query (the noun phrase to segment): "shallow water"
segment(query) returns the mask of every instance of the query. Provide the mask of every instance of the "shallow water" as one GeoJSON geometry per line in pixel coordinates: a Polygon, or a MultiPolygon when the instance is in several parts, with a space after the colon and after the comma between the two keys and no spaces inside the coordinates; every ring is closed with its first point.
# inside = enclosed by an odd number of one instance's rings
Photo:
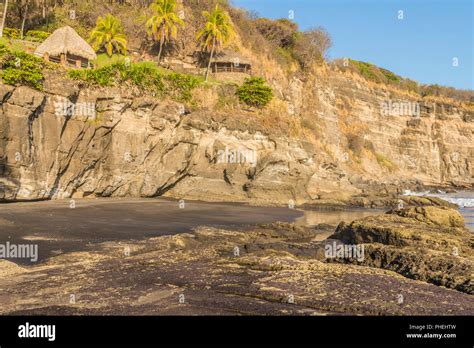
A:
{"type": "Polygon", "coordinates": [[[319,224],[324,224],[337,225],[344,220],[348,224],[354,220],[368,216],[383,214],[387,210],[377,209],[354,209],[337,211],[319,210],[304,210],[304,216],[298,218],[294,221],[298,224],[310,227],[319,224]]]}
{"type": "MultiPolygon", "coordinates": [[[[296,219],[296,223],[309,227],[324,223],[325,224],[337,225],[344,220],[347,224],[354,220],[368,216],[382,214],[389,210],[388,208],[384,209],[377,209],[361,208],[359,209],[353,209],[337,211],[319,210],[303,210],[304,216],[296,219]]],[[[470,191],[462,191],[451,193],[440,192],[438,193],[405,191],[404,195],[439,197],[451,203],[458,204],[460,213],[464,216],[466,227],[472,232],[474,232],[474,192],[470,191]]]]}

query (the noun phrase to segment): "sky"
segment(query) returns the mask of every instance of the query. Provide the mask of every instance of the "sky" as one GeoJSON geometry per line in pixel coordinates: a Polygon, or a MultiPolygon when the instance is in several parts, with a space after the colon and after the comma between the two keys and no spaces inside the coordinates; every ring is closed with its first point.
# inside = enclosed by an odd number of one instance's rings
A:
{"type": "Polygon", "coordinates": [[[392,71],[399,75],[423,83],[432,83],[464,89],[474,89],[474,55],[473,0],[231,0],[235,6],[255,11],[261,16],[271,18],[289,18],[292,14],[302,30],[319,26],[324,27],[332,36],[333,46],[329,52],[329,59],[348,57],[354,59],[369,62],[392,71]]]}

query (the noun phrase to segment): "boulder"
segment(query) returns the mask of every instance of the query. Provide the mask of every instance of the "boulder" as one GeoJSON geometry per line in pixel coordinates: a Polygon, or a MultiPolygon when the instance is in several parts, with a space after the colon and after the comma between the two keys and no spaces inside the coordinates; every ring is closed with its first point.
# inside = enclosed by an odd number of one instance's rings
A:
{"type": "Polygon", "coordinates": [[[403,217],[416,219],[416,220],[430,225],[432,224],[448,228],[453,227],[457,227],[464,228],[464,220],[461,214],[457,211],[453,209],[446,207],[424,206],[426,207],[411,207],[404,209],[393,210],[388,212],[387,214],[394,214],[403,217]]]}
{"type": "Polygon", "coordinates": [[[395,271],[409,278],[421,280],[455,289],[470,294],[474,293],[474,286],[472,282],[472,275],[474,271],[474,236],[464,226],[464,219],[457,210],[447,207],[428,206],[424,207],[411,207],[390,211],[386,214],[358,219],[349,224],[341,223],[330,238],[337,239],[347,244],[364,244],[364,260],[346,259],[339,259],[335,262],[353,263],[395,271]]]}

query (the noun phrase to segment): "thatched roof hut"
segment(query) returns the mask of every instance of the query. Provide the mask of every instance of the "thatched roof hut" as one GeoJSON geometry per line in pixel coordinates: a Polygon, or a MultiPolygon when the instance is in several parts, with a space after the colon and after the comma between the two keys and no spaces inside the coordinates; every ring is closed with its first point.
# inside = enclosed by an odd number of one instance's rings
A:
{"type": "Polygon", "coordinates": [[[216,54],[213,58],[211,64],[212,72],[216,73],[221,72],[239,72],[248,73],[251,71],[252,65],[251,61],[247,58],[233,51],[228,50],[224,50],[216,54]]]}
{"type": "Polygon", "coordinates": [[[74,29],[68,26],[65,26],[53,32],[35,51],[35,55],[42,57],[49,61],[58,62],[64,65],[74,65],[77,67],[86,67],[90,66],[90,61],[96,59],[97,55],[91,46],[81,37],[77,33],[74,29]]]}

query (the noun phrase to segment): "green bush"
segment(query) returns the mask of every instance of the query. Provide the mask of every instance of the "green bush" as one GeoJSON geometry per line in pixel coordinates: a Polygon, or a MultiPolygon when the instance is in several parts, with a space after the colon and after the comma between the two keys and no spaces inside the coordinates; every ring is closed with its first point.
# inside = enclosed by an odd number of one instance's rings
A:
{"type": "Polygon", "coordinates": [[[127,80],[129,80],[144,90],[159,93],[164,90],[164,85],[162,79],[162,75],[157,67],[154,63],[148,62],[143,62],[145,63],[131,64],[128,68],[123,65],[126,68],[123,72],[123,77],[127,80]]]}
{"type": "Polygon", "coordinates": [[[379,70],[389,82],[394,83],[399,83],[401,80],[401,78],[397,75],[390,71],[386,69],[378,67],[379,70]]]}
{"type": "Polygon", "coordinates": [[[0,46],[0,76],[4,83],[12,85],[28,85],[40,90],[43,88],[42,82],[44,81],[43,69],[45,65],[43,60],[39,58],[24,52],[11,52],[4,46],[0,46]]]}
{"type": "Polygon", "coordinates": [[[123,62],[118,62],[98,69],[76,70],[72,70],[68,71],[68,76],[73,79],[84,81],[93,85],[98,85],[103,87],[122,84],[126,83],[130,83],[138,87],[143,91],[152,92],[158,94],[168,94],[174,99],[180,101],[190,101],[192,97],[191,91],[201,82],[196,77],[177,73],[172,73],[168,75],[163,75],[158,67],[153,62],[145,62],[134,64],[127,64],[123,62]]]}
{"type": "Polygon", "coordinates": [[[94,85],[98,85],[102,87],[112,86],[116,81],[119,82],[120,80],[118,77],[120,72],[120,68],[119,64],[112,64],[99,69],[90,69],[68,70],[68,76],[76,80],[82,80],[86,82],[94,85]]]}
{"type": "Polygon", "coordinates": [[[20,37],[20,30],[13,28],[4,28],[3,32],[3,36],[12,39],[19,39],[20,37]]]}
{"type": "Polygon", "coordinates": [[[50,33],[42,31],[35,30],[31,30],[26,33],[26,40],[30,41],[41,42],[42,42],[47,39],[50,35],[50,33]]]}
{"type": "Polygon", "coordinates": [[[370,63],[359,61],[354,60],[350,59],[351,63],[355,66],[360,74],[367,79],[372,81],[379,82],[380,82],[375,72],[376,67],[370,63]]]}
{"type": "Polygon", "coordinates": [[[186,75],[177,73],[172,73],[168,75],[167,74],[166,79],[168,83],[168,90],[172,97],[180,101],[189,101],[193,98],[191,93],[194,88],[198,85],[200,81],[195,77],[190,75],[186,75]]]}
{"type": "Polygon", "coordinates": [[[5,54],[10,53],[10,51],[7,46],[3,45],[5,44],[0,44],[0,58],[2,58],[5,54]]]}
{"type": "Polygon", "coordinates": [[[261,108],[265,106],[270,102],[273,97],[273,92],[271,88],[265,84],[265,79],[258,77],[252,77],[245,80],[244,84],[237,89],[237,93],[239,100],[250,106],[261,108]]]}

